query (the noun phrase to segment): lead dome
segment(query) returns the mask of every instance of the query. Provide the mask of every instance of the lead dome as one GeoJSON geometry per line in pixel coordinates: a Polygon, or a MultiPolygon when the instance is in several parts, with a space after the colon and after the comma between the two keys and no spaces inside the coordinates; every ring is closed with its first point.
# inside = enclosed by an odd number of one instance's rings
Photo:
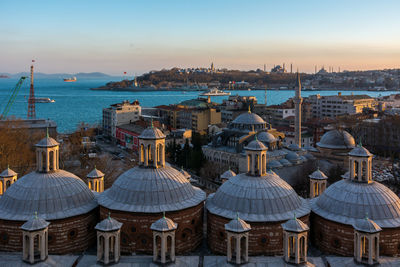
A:
{"type": "Polygon", "coordinates": [[[355,147],[355,141],[352,135],[347,132],[348,131],[340,130],[331,130],[324,134],[321,139],[317,144],[317,146],[325,148],[338,149],[346,149],[355,147]]]}

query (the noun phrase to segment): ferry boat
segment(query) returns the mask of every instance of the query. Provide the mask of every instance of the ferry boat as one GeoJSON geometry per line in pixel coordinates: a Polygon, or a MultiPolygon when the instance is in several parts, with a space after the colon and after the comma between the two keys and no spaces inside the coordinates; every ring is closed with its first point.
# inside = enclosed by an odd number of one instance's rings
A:
{"type": "Polygon", "coordinates": [[[199,95],[202,96],[224,96],[232,94],[229,92],[225,92],[221,90],[219,90],[215,88],[213,89],[211,89],[199,95]]]}
{"type": "Polygon", "coordinates": [[[63,79],[65,83],[66,82],[76,82],[77,80],[77,78],[75,77],[71,77],[73,78],[67,78],[63,79]]]}
{"type": "Polygon", "coordinates": [[[41,98],[35,97],[35,103],[54,103],[55,101],[54,99],[46,98],[41,98]]]}

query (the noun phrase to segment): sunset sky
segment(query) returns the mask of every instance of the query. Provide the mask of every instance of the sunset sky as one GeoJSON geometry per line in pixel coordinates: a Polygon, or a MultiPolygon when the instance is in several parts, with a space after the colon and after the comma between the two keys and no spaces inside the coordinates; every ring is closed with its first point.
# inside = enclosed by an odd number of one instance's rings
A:
{"type": "Polygon", "coordinates": [[[27,70],[31,59],[36,59],[37,71],[49,73],[65,72],[69,73],[98,71],[118,75],[125,71],[139,74],[150,70],[163,68],[209,66],[212,60],[217,68],[250,69],[263,68],[264,62],[269,70],[275,64],[290,64],[304,72],[314,72],[314,65],[352,70],[365,69],[399,68],[400,56],[400,1],[368,1],[364,0],[306,1],[291,0],[285,1],[219,1],[215,0],[189,1],[150,1],[98,1],[28,1],[0,0],[0,71],[13,73],[27,70]]]}

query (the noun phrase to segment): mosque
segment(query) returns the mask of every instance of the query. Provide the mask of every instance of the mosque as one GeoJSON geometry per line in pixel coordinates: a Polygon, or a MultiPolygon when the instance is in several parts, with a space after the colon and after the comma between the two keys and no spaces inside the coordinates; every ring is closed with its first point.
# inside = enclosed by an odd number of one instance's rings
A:
{"type": "MultiPolygon", "coordinates": [[[[243,144],[245,170],[238,174],[229,172],[224,183],[214,192],[207,196],[205,192],[191,184],[187,174],[165,164],[165,135],[155,127],[151,126],[143,131],[139,137],[139,164],[119,176],[112,186],[104,191],[104,174],[99,170],[95,169],[89,173],[87,184],[73,174],[59,168],[59,142],[47,136],[36,145],[36,170],[18,179],[17,174],[8,168],[0,174],[1,195],[0,200],[0,250],[7,252],[22,252],[22,260],[32,264],[46,260],[49,256],[81,253],[93,247],[97,248],[94,263],[113,264],[132,254],[151,254],[153,261],[161,264],[174,263],[180,255],[199,255],[198,250],[204,240],[213,255],[223,255],[224,263],[241,264],[262,258],[280,261],[274,266],[286,266],[290,264],[302,266],[325,266],[321,260],[318,264],[309,255],[307,246],[311,245],[328,255],[340,255],[368,265],[380,263],[381,255],[395,257],[400,255],[400,198],[372,177],[372,154],[361,145],[355,146],[352,137],[345,138],[354,146],[347,154],[349,176],[328,186],[326,175],[319,169],[309,175],[310,194],[308,199],[300,197],[291,186],[267,165],[269,146],[257,138],[243,144]]],[[[319,143],[335,148],[341,145],[342,139],[329,137],[333,134],[328,132],[319,143]]],[[[204,257],[204,267],[209,258],[204,257]]],[[[83,261],[91,256],[83,255],[83,261]]],[[[261,122],[260,129],[265,126],[261,122]]]]}

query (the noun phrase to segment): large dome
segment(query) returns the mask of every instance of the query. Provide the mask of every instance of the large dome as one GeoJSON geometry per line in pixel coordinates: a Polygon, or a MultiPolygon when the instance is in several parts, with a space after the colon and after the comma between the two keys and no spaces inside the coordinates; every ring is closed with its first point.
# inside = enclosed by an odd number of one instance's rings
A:
{"type": "Polygon", "coordinates": [[[284,221],[294,217],[294,213],[298,217],[304,216],[310,213],[310,208],[308,202],[297,195],[293,188],[277,175],[269,171],[265,176],[256,177],[245,174],[240,174],[231,178],[221,185],[215,194],[211,194],[207,200],[206,206],[209,212],[227,218],[236,218],[237,214],[244,220],[248,222],[263,222],[284,221]]]}
{"type": "Polygon", "coordinates": [[[400,200],[398,196],[385,186],[375,181],[368,183],[359,183],[346,179],[337,182],[328,187],[321,196],[311,201],[312,211],[326,219],[344,224],[352,225],[355,224],[357,219],[361,219],[367,216],[378,224],[379,226],[387,228],[400,227],[400,200]]]}
{"type": "Polygon", "coordinates": [[[266,124],[266,122],[258,115],[253,113],[247,112],[245,113],[243,113],[237,117],[232,121],[232,123],[237,124],[251,124],[249,125],[256,124],[266,124]]]}
{"type": "Polygon", "coordinates": [[[10,220],[25,221],[31,218],[36,212],[42,218],[46,220],[55,220],[84,214],[92,210],[98,205],[94,194],[81,179],[73,174],[63,170],[58,170],[50,173],[32,172],[22,177],[9,187],[0,199],[0,219],[10,220]]]}
{"type": "Polygon", "coordinates": [[[179,210],[195,206],[205,200],[206,194],[200,189],[191,185],[187,178],[179,171],[171,167],[167,166],[162,168],[151,168],[135,167],[120,175],[111,187],[100,195],[98,199],[100,205],[112,210],[117,210],[131,212],[157,213],[167,211],[172,211],[179,210]]]}
{"type": "Polygon", "coordinates": [[[352,135],[347,132],[348,131],[340,130],[332,130],[325,133],[317,144],[318,147],[334,149],[347,149],[354,148],[355,146],[355,141],[352,135]]]}

